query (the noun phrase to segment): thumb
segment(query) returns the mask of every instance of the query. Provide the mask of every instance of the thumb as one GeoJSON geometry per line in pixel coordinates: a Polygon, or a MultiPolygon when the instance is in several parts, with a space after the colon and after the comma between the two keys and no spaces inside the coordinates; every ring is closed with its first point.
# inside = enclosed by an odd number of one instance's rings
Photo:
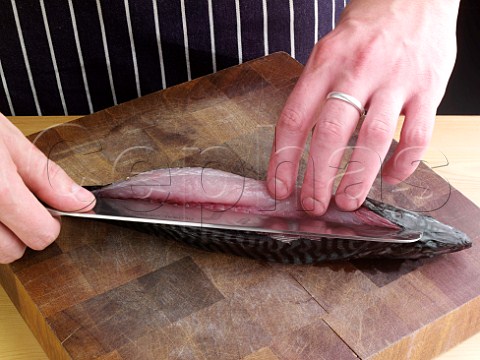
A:
{"type": "Polygon", "coordinates": [[[53,161],[49,159],[33,144],[22,135],[14,136],[16,141],[8,141],[7,147],[9,147],[10,153],[19,173],[25,184],[39,199],[58,210],[69,211],[88,211],[92,209],[95,203],[95,198],[93,194],[74,182],[61,167],[53,161]]]}

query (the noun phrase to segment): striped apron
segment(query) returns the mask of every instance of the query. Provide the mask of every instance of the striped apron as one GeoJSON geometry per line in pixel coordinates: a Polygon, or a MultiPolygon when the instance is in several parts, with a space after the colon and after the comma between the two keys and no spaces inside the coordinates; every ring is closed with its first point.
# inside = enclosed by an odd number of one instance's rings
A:
{"type": "Polygon", "coordinates": [[[6,115],[52,115],[87,114],[242,62],[278,51],[285,51],[304,64],[316,41],[333,28],[348,0],[122,0],[0,0],[0,111],[6,115]]]}

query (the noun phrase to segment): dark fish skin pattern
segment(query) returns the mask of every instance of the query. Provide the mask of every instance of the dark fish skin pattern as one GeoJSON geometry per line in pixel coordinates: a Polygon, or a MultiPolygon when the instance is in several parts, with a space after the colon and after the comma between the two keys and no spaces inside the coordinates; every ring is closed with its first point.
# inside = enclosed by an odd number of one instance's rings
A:
{"type": "Polygon", "coordinates": [[[333,261],[369,258],[416,259],[454,252],[469,248],[472,244],[467,235],[452,227],[442,223],[432,217],[398,208],[368,198],[363,205],[404,229],[422,231],[423,235],[420,240],[412,243],[390,243],[333,238],[308,239],[304,238],[291,239],[287,241],[278,238],[278,234],[274,234],[181,226],[142,224],[123,224],[137,230],[160,236],[167,235],[174,240],[179,241],[203,250],[226,253],[260,260],[283,263],[302,264],[310,264],[333,261]]]}
{"type": "Polygon", "coordinates": [[[466,234],[451,226],[445,224],[430,216],[415,212],[406,210],[387,204],[367,198],[364,204],[364,206],[404,229],[424,232],[421,239],[413,244],[408,248],[407,244],[400,244],[406,251],[403,256],[402,249],[397,249],[394,255],[385,257],[408,258],[430,257],[435,255],[459,251],[471,247],[472,243],[470,239],[466,234]]]}

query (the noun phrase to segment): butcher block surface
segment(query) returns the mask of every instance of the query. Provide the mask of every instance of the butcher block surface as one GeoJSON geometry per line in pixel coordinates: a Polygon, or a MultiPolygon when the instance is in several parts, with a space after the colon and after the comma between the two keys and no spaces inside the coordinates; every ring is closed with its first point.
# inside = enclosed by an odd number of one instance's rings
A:
{"type": "MultiPolygon", "coordinates": [[[[370,196],[405,208],[426,212],[468,234],[475,244],[471,249],[435,258],[414,261],[370,260],[309,265],[287,265],[263,262],[227,255],[200,251],[167,238],[150,236],[118,225],[96,221],[63,218],[60,238],[43,252],[28,251],[25,257],[13,264],[0,266],[0,281],[50,358],[74,359],[430,359],[480,330],[480,251],[476,245],[480,235],[480,209],[424,164],[408,181],[395,187],[387,186],[378,179],[370,196]]],[[[286,54],[277,53],[82,118],[31,136],[30,140],[83,185],[106,184],[153,168],[181,166],[201,166],[217,168],[256,178],[264,178],[277,116],[303,68],[286,54]]]]}

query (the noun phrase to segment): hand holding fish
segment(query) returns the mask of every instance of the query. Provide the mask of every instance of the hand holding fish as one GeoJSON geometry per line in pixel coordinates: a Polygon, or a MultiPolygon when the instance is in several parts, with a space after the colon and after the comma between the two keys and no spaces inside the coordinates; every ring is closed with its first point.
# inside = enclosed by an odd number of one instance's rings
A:
{"type": "Polygon", "coordinates": [[[335,196],[336,204],[344,210],[354,210],[363,203],[381,167],[391,143],[399,114],[404,113],[405,119],[399,145],[383,169],[383,178],[390,183],[400,182],[413,173],[431,138],[437,108],[443,96],[456,56],[456,18],[459,0],[398,1],[370,0],[352,0],[345,10],[337,27],[316,44],[302,75],[286,103],[278,122],[267,178],[269,192],[278,199],[287,198],[294,188],[300,160],[309,132],[313,129],[308,162],[301,194],[304,209],[316,215],[322,215],[328,207],[334,183],[346,146],[358,123],[360,128],[356,145],[335,196]],[[368,110],[363,122],[359,120],[363,105],[368,110]]]}
{"type": "Polygon", "coordinates": [[[60,223],[58,219],[53,218],[36,197],[53,207],[65,210],[90,210],[93,206],[95,201],[92,194],[78,185],[57,165],[42,153],[29,141],[23,135],[10,121],[0,114],[0,257],[0,263],[9,263],[21,258],[27,246],[36,250],[43,249],[52,243],[58,235],[60,230],[60,223]]]}

